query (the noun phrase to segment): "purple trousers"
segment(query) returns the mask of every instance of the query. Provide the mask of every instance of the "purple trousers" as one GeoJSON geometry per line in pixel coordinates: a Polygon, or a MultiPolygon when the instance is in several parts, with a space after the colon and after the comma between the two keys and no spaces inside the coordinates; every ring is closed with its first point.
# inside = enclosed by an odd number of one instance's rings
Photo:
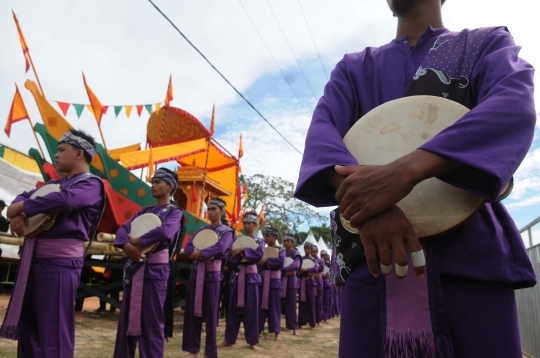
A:
{"type": "Polygon", "coordinates": [[[334,285],[333,288],[334,295],[333,302],[333,309],[334,315],[338,316],[340,315],[341,299],[341,289],[338,287],[334,285]]]}
{"type": "Polygon", "coordinates": [[[255,345],[259,343],[259,308],[260,310],[259,286],[257,283],[253,284],[246,284],[245,293],[245,307],[238,309],[237,304],[238,296],[237,281],[236,281],[230,285],[230,296],[227,314],[227,318],[225,334],[225,340],[230,344],[235,344],[237,339],[241,323],[243,322],[244,328],[245,338],[248,344],[255,345]]]}
{"type": "MultiPolygon", "coordinates": [[[[281,315],[281,288],[274,288],[270,287],[269,291],[268,310],[264,309],[260,309],[259,314],[259,332],[263,332],[264,330],[266,320],[268,319],[268,328],[270,333],[280,333],[281,315]]],[[[260,301],[262,304],[262,299],[263,285],[259,285],[260,293],[260,301]]]]}
{"type": "Polygon", "coordinates": [[[300,301],[299,306],[298,322],[298,326],[301,327],[309,324],[310,327],[314,328],[316,324],[315,294],[316,290],[316,286],[310,286],[306,285],[306,301],[304,302],[300,301]]]}
{"type": "Polygon", "coordinates": [[[83,261],[82,259],[52,258],[50,259],[34,259],[32,269],[30,273],[26,303],[23,307],[20,323],[21,332],[18,344],[18,358],[70,358],[74,356],[75,336],[75,315],[74,304],[80,277],[83,261]]]}
{"type": "Polygon", "coordinates": [[[164,311],[163,307],[167,292],[167,282],[169,270],[169,264],[166,265],[147,265],[145,276],[143,289],[141,321],[142,335],[138,336],[127,336],[126,333],[128,328],[131,297],[131,284],[124,288],[115,346],[114,358],[134,358],[137,343],[139,348],[139,358],[163,357],[164,353],[164,311]],[[162,274],[158,274],[161,269],[162,274]]]}
{"type": "Polygon", "coordinates": [[[327,284],[325,284],[323,288],[323,319],[326,320],[330,319],[332,316],[332,287],[327,284]]]}
{"type": "MultiPolygon", "coordinates": [[[[495,357],[522,358],[517,314],[513,286],[506,283],[484,282],[452,278],[441,276],[441,287],[455,355],[458,358],[495,357]]],[[[343,288],[339,354],[340,358],[358,357],[361,351],[364,358],[380,358],[383,342],[381,330],[381,315],[380,284],[384,284],[383,280],[373,278],[369,272],[365,261],[361,261],[350,274],[343,288]]]]}
{"type": "Polygon", "coordinates": [[[286,293],[286,297],[284,300],[283,305],[285,310],[286,326],[287,329],[296,330],[298,325],[297,306],[297,299],[298,289],[294,288],[288,288],[286,293]]]}
{"type": "Polygon", "coordinates": [[[207,358],[217,358],[217,346],[216,339],[218,319],[219,299],[221,281],[214,282],[212,281],[205,281],[204,284],[202,308],[202,317],[193,316],[193,312],[195,297],[195,279],[190,279],[185,306],[183,333],[182,350],[191,353],[199,353],[201,344],[201,334],[203,321],[205,323],[206,333],[206,342],[204,354],[207,358]]]}
{"type": "Polygon", "coordinates": [[[322,281],[318,281],[316,289],[317,293],[316,300],[315,299],[316,305],[316,323],[317,323],[321,322],[324,318],[323,317],[323,285],[322,281]]]}

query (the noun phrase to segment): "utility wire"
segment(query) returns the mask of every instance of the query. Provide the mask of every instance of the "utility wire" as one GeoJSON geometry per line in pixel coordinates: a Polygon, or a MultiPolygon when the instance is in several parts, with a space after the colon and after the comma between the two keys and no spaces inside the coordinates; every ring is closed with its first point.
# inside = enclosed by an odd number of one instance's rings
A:
{"type": "Polygon", "coordinates": [[[214,70],[218,73],[237,94],[258,114],[269,126],[285,140],[288,144],[300,154],[304,154],[299,150],[280,132],[265,118],[245,96],[233,86],[225,76],[216,68],[196,46],[188,39],[168,17],[162,12],[160,8],[155,5],[152,0],[148,0],[161,15],[167,20],[186,41],[195,49],[214,70]]]}
{"type": "Polygon", "coordinates": [[[303,108],[308,112],[310,112],[309,111],[304,104],[303,104],[298,95],[292,86],[292,85],[286,76],[281,68],[272,52],[264,39],[258,29],[255,23],[244,6],[241,0],[238,0],[238,1],[249,19],[256,31],[272,58],[274,62],[283,76],[285,80],[291,89],[297,99],[303,108]]]}
{"type": "Polygon", "coordinates": [[[295,54],[289,41],[273,9],[269,1],[267,0],[266,1],[267,3],[281,31],[281,32],[285,39],[300,69],[302,74],[306,81],[313,95],[314,99],[318,99],[310,83],[307,78],[303,69],[295,54]]]}
{"type": "Polygon", "coordinates": [[[328,75],[324,66],[319,52],[313,36],[311,30],[304,12],[302,6],[300,2],[300,0],[297,0],[298,4],[300,8],[305,22],[307,27],[314,46],[316,50],[321,66],[326,76],[327,80],[329,80],[328,75]]]}

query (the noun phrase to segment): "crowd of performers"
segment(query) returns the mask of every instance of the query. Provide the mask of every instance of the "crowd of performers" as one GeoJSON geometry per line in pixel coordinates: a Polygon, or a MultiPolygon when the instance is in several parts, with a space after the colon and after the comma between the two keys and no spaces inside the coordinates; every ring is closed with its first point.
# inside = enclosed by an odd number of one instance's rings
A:
{"type": "MultiPolygon", "coordinates": [[[[185,252],[194,262],[185,303],[182,348],[191,357],[199,357],[202,327],[205,323],[206,341],[204,356],[209,358],[218,357],[216,335],[224,270],[229,272],[229,291],[225,338],[220,347],[232,346],[236,343],[241,323],[243,323],[247,343],[255,350],[267,322],[269,332],[274,334],[275,340],[280,340],[281,318],[284,313],[287,328],[296,336],[301,326],[315,327],[340,314],[339,292],[328,279],[325,268],[330,266],[330,256],[323,250],[319,258],[317,245],[306,243],[304,258],[294,247],[295,239],[290,236],[282,237],[284,248],[278,246],[279,232],[273,228],[266,228],[263,239],[254,235],[258,219],[254,213],[248,213],[242,218],[246,234],[257,243],[257,249],[245,248],[231,249],[236,237],[234,230],[220,221],[225,209],[225,201],[214,197],[207,205],[209,224],[196,232],[186,245],[185,252]],[[200,251],[194,247],[193,240],[201,230],[213,230],[218,236],[217,243],[200,251]],[[278,249],[278,257],[264,257],[266,246],[278,249]],[[312,261],[309,269],[301,268],[304,260],[312,261]]],[[[7,210],[12,233],[21,237],[27,235],[28,219],[38,214],[57,215],[51,228],[25,240],[15,283],[4,321],[0,329],[0,337],[18,340],[18,357],[74,357],[75,329],[74,305],[85,254],[83,243],[94,236],[105,207],[105,193],[102,181],[90,173],[89,166],[96,153],[94,139],[83,131],[72,130],[62,136],[55,159],[56,168],[67,175],[61,179],[50,180],[47,184],[57,184],[61,190],[42,196],[31,197],[38,189],[18,195],[7,210]]],[[[152,177],[151,192],[157,205],[143,208],[118,229],[114,242],[128,257],[123,274],[123,296],[114,352],[116,358],[134,357],[138,345],[139,357],[162,357],[164,353],[164,305],[167,292],[170,252],[181,227],[183,212],[169,200],[178,187],[177,173],[160,167],[152,177]],[[130,235],[132,222],[147,212],[159,216],[162,225],[137,238],[130,235]],[[142,249],[154,245],[155,249],[146,256],[142,254],[142,249]]]]}
{"type": "Polygon", "coordinates": [[[235,237],[233,230],[221,223],[220,219],[225,207],[225,202],[218,198],[213,198],[208,205],[208,217],[212,224],[198,230],[186,245],[185,251],[197,264],[192,272],[186,301],[184,319],[182,349],[189,353],[188,358],[198,357],[201,347],[201,334],[203,322],[205,324],[206,338],[204,350],[204,356],[209,358],[218,357],[218,347],[228,347],[236,344],[241,324],[243,323],[245,339],[252,350],[259,350],[258,343],[267,322],[268,332],[273,333],[276,341],[280,340],[281,318],[285,314],[286,327],[294,335],[299,335],[297,330],[307,325],[313,328],[340,314],[339,291],[329,280],[327,274],[323,272],[325,266],[330,267],[330,257],[326,251],[321,252],[322,259],[318,257],[318,246],[306,242],[304,248],[306,253],[304,257],[294,248],[295,239],[290,236],[283,236],[282,240],[285,247],[278,247],[279,232],[273,228],[265,228],[264,239],[254,235],[258,219],[255,213],[245,213],[243,220],[246,236],[251,237],[257,244],[257,248],[244,247],[231,250],[235,237]],[[216,336],[223,271],[230,271],[225,335],[223,343],[216,344],[216,336]],[[193,246],[193,238],[197,238],[197,233],[209,228],[218,234],[219,240],[215,245],[200,251],[193,246]],[[264,257],[265,246],[279,249],[279,257],[264,257]],[[306,269],[302,268],[303,259],[313,261],[313,267],[306,269]],[[292,262],[286,266],[286,258],[291,258],[292,262]]]}

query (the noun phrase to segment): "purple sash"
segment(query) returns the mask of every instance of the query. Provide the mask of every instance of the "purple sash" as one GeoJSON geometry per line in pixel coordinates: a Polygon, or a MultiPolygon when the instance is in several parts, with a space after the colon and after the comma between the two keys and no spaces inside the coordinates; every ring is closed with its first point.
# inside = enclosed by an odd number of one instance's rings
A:
{"type": "Polygon", "coordinates": [[[20,336],[20,329],[19,324],[23,306],[25,302],[33,258],[66,258],[71,257],[82,258],[84,252],[83,241],[79,239],[48,239],[26,238],[24,244],[22,255],[20,259],[18,271],[14,287],[2,327],[0,329],[0,337],[9,339],[18,340],[20,336]]]}
{"type": "Polygon", "coordinates": [[[269,293],[270,285],[270,280],[273,279],[277,279],[277,280],[281,279],[281,271],[274,271],[266,270],[264,273],[263,292],[261,309],[268,310],[269,293]]]}
{"type": "Polygon", "coordinates": [[[221,270],[221,266],[222,260],[214,260],[208,264],[204,261],[199,261],[197,264],[197,269],[195,287],[195,295],[194,310],[193,315],[197,317],[202,317],[202,306],[204,286],[205,274],[207,272],[217,272],[221,270]]]}
{"type": "Polygon", "coordinates": [[[286,298],[286,296],[288,285],[288,275],[284,274],[286,275],[282,276],[282,281],[281,296],[282,298],[286,298]]]}
{"type": "Polygon", "coordinates": [[[237,303],[237,307],[244,307],[245,305],[245,289],[246,281],[245,283],[246,274],[256,274],[258,273],[256,265],[252,264],[247,266],[242,266],[238,275],[238,280],[237,303]]]}
{"type": "Polygon", "coordinates": [[[126,335],[131,336],[139,336],[142,334],[141,325],[142,300],[143,296],[144,278],[146,264],[169,264],[169,250],[166,249],[152,254],[143,264],[138,270],[131,281],[131,296],[128,321],[128,327],[126,335]]]}

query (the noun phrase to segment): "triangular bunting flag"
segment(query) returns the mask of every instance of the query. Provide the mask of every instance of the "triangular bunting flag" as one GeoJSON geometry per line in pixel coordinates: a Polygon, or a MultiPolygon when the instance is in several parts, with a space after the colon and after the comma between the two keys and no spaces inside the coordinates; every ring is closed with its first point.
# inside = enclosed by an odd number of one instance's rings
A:
{"type": "Polygon", "coordinates": [[[86,105],[86,106],[91,113],[94,114],[94,111],[91,105],[86,105]]]}
{"type": "Polygon", "coordinates": [[[5,132],[9,138],[10,134],[11,126],[15,122],[30,118],[29,117],[25,107],[24,103],[17,86],[16,87],[16,91],[8,117],[5,128],[5,132]]]}
{"type": "Polygon", "coordinates": [[[155,106],[156,109],[155,110],[157,113],[161,107],[161,103],[156,103],[155,106]]]}
{"type": "Polygon", "coordinates": [[[140,118],[142,112],[143,106],[144,105],[136,105],[137,112],[140,118]]]}
{"type": "Polygon", "coordinates": [[[71,104],[75,107],[76,113],[78,118],[80,118],[81,115],[85,107],[85,105],[83,104],[71,104]]]}
{"type": "Polygon", "coordinates": [[[105,114],[106,114],[109,107],[110,106],[103,106],[102,109],[102,113],[105,114]]]}
{"type": "Polygon", "coordinates": [[[124,107],[122,106],[114,106],[114,108],[116,119],[118,116],[118,115],[122,109],[124,107]]]}
{"type": "Polygon", "coordinates": [[[133,106],[124,106],[125,108],[126,114],[129,119],[132,109],[133,106]]]}
{"type": "Polygon", "coordinates": [[[153,113],[152,112],[152,104],[148,104],[146,105],[145,106],[145,107],[149,114],[153,113]]]}
{"type": "Polygon", "coordinates": [[[66,103],[57,101],[57,103],[61,110],[65,117],[66,115],[67,117],[67,113],[69,109],[70,105],[70,103],[66,103]]]}

